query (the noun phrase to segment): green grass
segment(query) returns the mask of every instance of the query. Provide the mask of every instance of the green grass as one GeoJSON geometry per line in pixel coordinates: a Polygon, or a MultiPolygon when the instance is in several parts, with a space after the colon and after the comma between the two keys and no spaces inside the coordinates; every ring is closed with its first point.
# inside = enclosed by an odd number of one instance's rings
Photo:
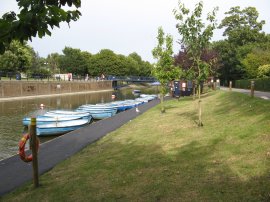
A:
{"type": "Polygon", "coordinates": [[[197,101],[187,98],[166,102],[166,113],[161,115],[159,107],[157,106],[108,135],[57,166],[49,172],[40,177],[41,186],[36,190],[30,183],[3,197],[2,201],[150,201],[270,201],[270,193],[270,102],[256,98],[252,99],[246,95],[232,92],[219,92],[211,92],[203,98],[203,128],[198,128],[196,123],[197,117],[197,101]]]}

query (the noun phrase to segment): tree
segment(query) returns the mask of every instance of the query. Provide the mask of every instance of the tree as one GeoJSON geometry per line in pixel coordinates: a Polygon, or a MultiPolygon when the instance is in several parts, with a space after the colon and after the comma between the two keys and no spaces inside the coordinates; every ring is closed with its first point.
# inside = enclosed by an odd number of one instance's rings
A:
{"type": "Polygon", "coordinates": [[[149,76],[151,75],[151,71],[152,67],[150,63],[146,61],[143,61],[141,57],[142,56],[140,56],[135,52],[132,53],[127,56],[130,57],[134,59],[137,63],[138,65],[138,69],[136,74],[133,75],[142,76],[149,76]]]}
{"type": "Polygon", "coordinates": [[[19,63],[17,56],[13,53],[10,51],[8,50],[4,53],[6,54],[0,55],[0,71],[2,71],[6,73],[9,72],[14,72],[15,69],[15,72],[17,68],[19,63]]]}
{"type": "Polygon", "coordinates": [[[261,30],[266,21],[258,21],[259,12],[253,7],[248,7],[242,10],[238,7],[232,7],[229,11],[224,14],[228,15],[224,18],[219,26],[220,29],[225,28],[223,35],[227,37],[225,40],[214,43],[215,48],[219,53],[221,60],[223,64],[223,67],[220,71],[221,75],[221,79],[228,85],[228,81],[240,79],[245,78],[250,76],[246,74],[246,69],[241,61],[256,47],[261,47],[266,45],[269,41],[269,36],[265,35],[261,30]]]}
{"type": "MultiPolygon", "coordinates": [[[[194,62],[190,56],[185,48],[184,49],[179,51],[174,57],[175,63],[175,65],[181,67],[183,71],[183,78],[185,78],[189,80],[193,80],[195,75],[194,75],[192,71],[192,67],[194,62]]],[[[217,51],[211,48],[203,51],[201,56],[201,60],[208,64],[210,64],[210,72],[211,76],[216,77],[218,76],[218,72],[216,72],[220,69],[221,65],[219,62],[219,55],[217,51]]]]}
{"type": "Polygon", "coordinates": [[[264,65],[270,64],[270,53],[269,49],[268,51],[260,49],[256,48],[258,49],[253,49],[253,51],[246,56],[242,61],[242,63],[245,68],[248,78],[255,78],[259,76],[260,78],[263,74],[264,76],[264,65]],[[258,75],[259,71],[258,72],[260,66],[261,67],[260,74],[260,76],[258,75]]]}
{"type": "MultiPolygon", "coordinates": [[[[89,68],[88,70],[91,75],[95,76],[99,76],[102,74],[108,75],[123,76],[135,75],[139,75],[141,70],[137,59],[134,58],[141,58],[140,56],[136,54],[136,57],[130,56],[130,54],[127,58],[126,56],[120,54],[116,54],[112,51],[108,49],[103,49],[98,53],[92,56],[89,63],[89,68]]],[[[142,65],[145,62],[141,60],[142,65]]]]}
{"type": "Polygon", "coordinates": [[[155,78],[157,78],[161,85],[161,112],[164,113],[165,111],[164,101],[164,97],[167,91],[167,86],[169,82],[180,77],[180,69],[175,67],[173,64],[174,64],[173,51],[173,39],[171,35],[169,35],[163,36],[165,35],[163,30],[161,26],[158,29],[158,37],[157,35],[158,45],[152,50],[152,54],[155,59],[157,59],[157,63],[154,65],[153,70],[153,74],[155,78]]]}
{"type": "Polygon", "coordinates": [[[118,75],[118,70],[119,62],[117,55],[112,51],[108,49],[104,49],[102,50],[91,58],[88,71],[89,71],[90,75],[95,76],[100,76],[101,74],[108,75],[118,75]]]}
{"type": "Polygon", "coordinates": [[[261,78],[270,78],[270,64],[266,64],[266,65],[259,66],[258,71],[258,77],[261,78]]]}
{"type": "Polygon", "coordinates": [[[199,107],[198,117],[199,116],[198,126],[202,126],[201,109],[201,82],[208,77],[210,64],[206,63],[207,62],[202,61],[201,57],[203,52],[209,47],[210,41],[213,35],[213,31],[216,27],[216,19],[215,21],[216,12],[218,8],[214,8],[212,12],[207,15],[207,19],[210,24],[206,26],[202,21],[201,17],[202,15],[203,3],[199,2],[196,6],[193,12],[190,13],[190,10],[185,7],[184,4],[179,1],[178,6],[178,10],[174,8],[174,13],[175,17],[178,22],[176,26],[181,37],[180,42],[186,49],[191,58],[191,59],[193,61],[192,68],[198,83],[199,107]]]}
{"type": "Polygon", "coordinates": [[[75,49],[70,47],[65,47],[63,50],[64,55],[62,55],[59,59],[59,66],[61,70],[67,73],[68,72],[78,75],[84,75],[88,74],[89,58],[90,56],[91,58],[91,53],[89,56],[89,53],[83,52],[79,49],[75,49]]]}
{"type": "Polygon", "coordinates": [[[6,72],[24,72],[30,69],[32,64],[34,52],[32,48],[25,43],[21,44],[21,43],[15,40],[9,44],[9,45],[6,50],[7,50],[4,54],[0,55],[0,69],[1,69],[6,72]]]}
{"type": "Polygon", "coordinates": [[[40,57],[39,54],[34,52],[33,55],[32,67],[26,72],[28,76],[34,76],[34,78],[39,78],[41,79],[45,77],[49,77],[53,74],[52,73],[49,68],[49,65],[47,63],[46,58],[40,57]]]}
{"type": "Polygon", "coordinates": [[[78,9],[81,5],[81,0],[17,0],[20,11],[19,15],[12,11],[4,14],[0,19],[0,54],[4,52],[6,47],[10,44],[13,39],[18,40],[22,42],[25,41],[30,40],[38,35],[41,38],[46,35],[51,35],[50,28],[59,27],[60,22],[69,22],[78,20],[81,14],[78,9]],[[70,7],[77,8],[74,10],[65,10],[66,5],[70,7]]]}
{"type": "Polygon", "coordinates": [[[53,74],[59,73],[60,71],[60,65],[59,67],[60,59],[60,55],[57,53],[52,53],[48,55],[46,61],[49,68],[53,74]]]}
{"type": "Polygon", "coordinates": [[[118,55],[118,59],[120,60],[119,70],[118,74],[119,76],[123,76],[138,75],[139,69],[139,65],[137,61],[131,57],[129,56],[127,57],[123,55],[118,55]]]}
{"type": "Polygon", "coordinates": [[[225,31],[223,32],[223,36],[227,36],[229,41],[235,45],[240,46],[244,45],[248,43],[258,42],[259,41],[264,37],[264,33],[261,33],[262,28],[265,23],[264,19],[263,21],[258,21],[258,18],[259,14],[255,7],[248,7],[242,10],[241,10],[239,6],[234,7],[230,8],[230,11],[224,13],[229,16],[224,18],[219,26],[219,28],[225,28],[225,31]]]}

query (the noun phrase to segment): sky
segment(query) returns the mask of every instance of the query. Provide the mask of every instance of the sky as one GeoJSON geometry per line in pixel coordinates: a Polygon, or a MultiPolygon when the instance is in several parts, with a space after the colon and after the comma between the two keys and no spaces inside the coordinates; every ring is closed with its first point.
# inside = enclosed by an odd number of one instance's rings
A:
{"type": "MultiPolygon", "coordinates": [[[[70,27],[65,23],[61,23],[60,28],[54,28],[52,31],[52,36],[47,36],[41,39],[37,37],[29,43],[40,56],[47,57],[48,54],[56,52],[62,54],[62,50],[66,47],[78,48],[83,51],[87,51],[93,54],[97,53],[103,49],[109,49],[118,54],[128,55],[134,52],[138,53],[144,61],[154,62],[152,55],[152,50],[157,44],[157,33],[158,27],[162,27],[165,33],[172,35],[174,40],[174,50],[175,54],[179,51],[180,47],[177,41],[181,38],[175,27],[177,22],[174,17],[172,10],[177,7],[178,0],[82,0],[82,6],[80,9],[82,15],[78,21],[70,23],[70,27]]],[[[266,33],[270,34],[270,13],[269,15],[270,4],[270,0],[202,0],[205,14],[213,10],[214,7],[218,6],[219,10],[217,14],[217,20],[219,24],[225,16],[224,13],[234,6],[240,6],[241,9],[251,6],[256,8],[259,13],[259,20],[265,20],[266,22],[263,29],[266,33]]],[[[10,11],[19,11],[15,0],[0,0],[0,17],[4,13],[10,11]]],[[[182,0],[185,6],[193,10],[199,0],[182,0]]],[[[214,41],[222,39],[222,30],[215,30],[213,38],[214,41]]]]}

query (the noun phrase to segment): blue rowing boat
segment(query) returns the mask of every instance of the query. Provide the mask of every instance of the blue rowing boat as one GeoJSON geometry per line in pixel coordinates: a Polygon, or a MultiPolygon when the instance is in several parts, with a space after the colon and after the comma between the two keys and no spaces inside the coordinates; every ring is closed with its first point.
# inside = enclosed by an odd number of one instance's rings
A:
{"type": "MultiPolygon", "coordinates": [[[[47,124],[52,123],[59,122],[75,120],[80,119],[86,118],[84,119],[90,119],[91,122],[91,116],[90,114],[87,116],[77,116],[73,115],[61,116],[50,116],[40,115],[36,117],[36,124],[39,125],[47,124]]],[[[24,117],[22,121],[23,125],[26,126],[30,125],[31,119],[30,117],[24,117]]]]}
{"type": "Polygon", "coordinates": [[[73,120],[60,122],[50,123],[51,124],[38,125],[36,129],[37,131],[37,135],[40,136],[47,136],[63,134],[80,128],[90,123],[91,122],[87,119],[80,119],[76,120],[73,120]]]}
{"type": "Polygon", "coordinates": [[[88,112],[79,112],[75,111],[61,110],[51,110],[53,111],[49,111],[44,114],[46,116],[55,116],[53,117],[57,116],[59,117],[66,116],[77,116],[86,117],[90,115],[88,112]]]}

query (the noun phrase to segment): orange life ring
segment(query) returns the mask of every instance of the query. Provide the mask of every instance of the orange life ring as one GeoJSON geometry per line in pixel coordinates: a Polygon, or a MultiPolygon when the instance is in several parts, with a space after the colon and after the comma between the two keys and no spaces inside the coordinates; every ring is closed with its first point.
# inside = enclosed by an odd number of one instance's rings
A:
{"type": "MultiPolygon", "coordinates": [[[[21,159],[25,162],[31,162],[33,157],[32,158],[32,154],[31,154],[27,156],[25,153],[25,145],[27,141],[30,137],[30,135],[29,134],[25,134],[21,139],[19,143],[19,154],[21,159]]],[[[36,140],[37,150],[38,152],[39,146],[39,140],[38,138],[36,140]]]]}

